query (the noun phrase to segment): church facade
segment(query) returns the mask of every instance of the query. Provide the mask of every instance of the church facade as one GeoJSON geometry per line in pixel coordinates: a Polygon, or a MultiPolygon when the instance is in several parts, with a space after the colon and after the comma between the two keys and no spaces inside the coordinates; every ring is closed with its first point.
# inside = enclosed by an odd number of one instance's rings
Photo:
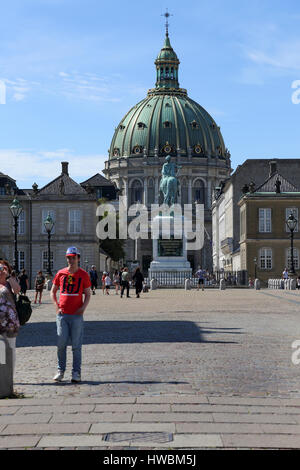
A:
{"type": "MultiPolygon", "coordinates": [[[[213,190],[223,180],[229,177],[231,170],[230,154],[224,143],[220,128],[204,108],[189,97],[186,89],[180,88],[178,79],[180,62],[171,45],[167,29],[163,46],[155,61],[156,75],[155,87],[149,90],[146,97],[131,108],[121,120],[114,133],[103,173],[119,190],[120,195],[126,196],[129,206],[139,202],[150,208],[151,204],[162,204],[162,195],[160,191],[161,170],[167,155],[171,155],[171,160],[182,167],[178,173],[179,189],[177,201],[180,205],[199,203],[204,204],[205,234],[204,246],[201,250],[188,252],[188,259],[193,270],[200,265],[207,269],[212,270],[211,207],[213,190]]],[[[149,240],[127,240],[126,249],[126,263],[137,262],[146,273],[152,258],[152,241],[149,233],[149,240]]]]}

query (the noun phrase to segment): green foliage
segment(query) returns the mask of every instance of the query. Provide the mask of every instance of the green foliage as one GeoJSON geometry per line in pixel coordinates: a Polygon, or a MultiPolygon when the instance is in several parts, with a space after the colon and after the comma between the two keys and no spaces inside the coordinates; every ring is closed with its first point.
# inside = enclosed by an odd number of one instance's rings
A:
{"type": "MultiPolygon", "coordinates": [[[[119,238],[119,216],[120,215],[116,214],[116,222],[117,226],[116,230],[117,238],[115,239],[110,239],[108,238],[104,240],[99,240],[99,246],[110,256],[113,261],[118,261],[125,257],[124,244],[125,246],[125,240],[119,238]]],[[[102,198],[98,200],[99,205],[109,202],[106,198],[102,198]]],[[[99,217],[99,220],[102,220],[109,214],[105,211],[104,215],[99,217]]]]}

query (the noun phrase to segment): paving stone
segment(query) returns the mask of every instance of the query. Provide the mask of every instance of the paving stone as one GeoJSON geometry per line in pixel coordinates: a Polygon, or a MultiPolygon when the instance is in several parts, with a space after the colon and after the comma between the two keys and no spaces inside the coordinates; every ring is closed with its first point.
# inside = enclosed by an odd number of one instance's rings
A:
{"type": "Polygon", "coordinates": [[[0,408],[0,416],[3,415],[13,415],[21,408],[19,407],[12,406],[10,407],[4,407],[0,408]]]}
{"type": "Polygon", "coordinates": [[[79,422],[86,423],[100,423],[109,422],[107,423],[116,422],[120,423],[125,422],[131,422],[132,418],[132,414],[128,413],[78,413],[70,414],[64,413],[66,414],[53,414],[51,418],[51,423],[81,423],[79,422]]]}
{"type": "Polygon", "coordinates": [[[34,424],[13,424],[7,425],[5,429],[1,434],[4,435],[24,435],[29,434],[33,435],[38,434],[38,435],[47,434],[76,434],[87,433],[89,432],[90,424],[82,423],[76,423],[76,427],[72,424],[65,423],[61,424],[55,423],[57,424],[50,423],[44,424],[42,423],[38,424],[34,424]]]}
{"type": "Polygon", "coordinates": [[[251,423],[193,423],[176,423],[176,433],[199,433],[220,434],[224,433],[241,434],[247,434],[254,433],[256,434],[264,432],[262,428],[263,425],[251,423]]]}
{"type": "Polygon", "coordinates": [[[213,413],[213,417],[214,421],[220,423],[224,422],[237,423],[263,423],[267,424],[271,423],[286,424],[297,424],[296,419],[293,415],[279,415],[263,413],[259,414],[244,414],[222,413],[213,413]]]}
{"type": "MultiPolygon", "coordinates": [[[[104,444],[108,447],[120,446],[120,443],[108,442],[103,442],[103,435],[86,435],[64,436],[51,436],[43,436],[39,442],[38,447],[77,447],[75,448],[103,446],[104,444]]],[[[128,442],[123,442],[122,446],[130,446],[129,440],[128,442]]]]}
{"type": "Polygon", "coordinates": [[[151,423],[147,422],[147,423],[134,422],[132,423],[102,423],[92,424],[91,428],[89,432],[91,434],[95,433],[99,434],[103,434],[115,432],[164,432],[175,433],[175,423],[151,423]]]}
{"type": "Polygon", "coordinates": [[[62,399],[65,405],[86,404],[133,404],[137,401],[135,397],[117,396],[90,397],[88,398],[78,397],[74,396],[76,397],[62,399]]]}
{"type": "Polygon", "coordinates": [[[171,403],[169,404],[176,403],[188,403],[186,404],[195,403],[208,403],[208,399],[207,396],[197,395],[175,395],[171,396],[167,395],[168,396],[161,395],[163,396],[145,396],[137,397],[137,403],[171,403]]]}
{"type": "Polygon", "coordinates": [[[280,399],[264,398],[240,397],[242,396],[223,396],[219,397],[208,397],[209,404],[238,405],[249,405],[253,406],[257,405],[266,406],[280,406],[281,404],[280,399]]]}
{"type": "Polygon", "coordinates": [[[45,406],[30,406],[22,407],[18,410],[17,414],[43,413],[81,413],[90,412],[94,411],[95,405],[87,404],[82,405],[61,405],[55,406],[51,405],[45,406]]]}
{"type": "Polygon", "coordinates": [[[96,405],[95,412],[129,412],[133,413],[138,412],[170,412],[172,407],[168,404],[134,404],[130,405],[126,404],[115,404],[113,405],[103,404],[101,405],[96,405]]]}
{"type": "Polygon", "coordinates": [[[261,424],[260,426],[263,432],[269,434],[273,433],[278,434],[300,434],[300,425],[294,425],[290,424],[286,425],[276,424],[261,424]]]}
{"type": "Polygon", "coordinates": [[[0,424],[18,424],[37,423],[48,423],[52,416],[51,414],[21,414],[19,415],[12,415],[0,416],[0,424]]]}
{"type": "Polygon", "coordinates": [[[206,413],[189,413],[191,414],[185,413],[134,413],[133,418],[133,422],[181,422],[213,422],[213,415],[206,413]]]}
{"type": "Polygon", "coordinates": [[[3,436],[5,437],[0,436],[0,447],[1,449],[10,448],[10,449],[15,448],[22,448],[33,447],[37,445],[41,437],[42,436],[3,436]]]}
{"type": "Polygon", "coordinates": [[[289,436],[281,434],[263,434],[255,435],[251,434],[247,435],[235,435],[225,434],[221,436],[222,440],[225,447],[252,448],[258,448],[271,449],[269,448],[281,449],[285,448],[292,449],[300,449],[300,440],[299,436],[289,436]]]}
{"type": "Polygon", "coordinates": [[[142,446],[146,448],[166,449],[185,448],[222,448],[223,444],[220,436],[215,434],[176,434],[172,442],[166,443],[165,444],[154,442],[141,443],[133,441],[130,442],[130,447],[135,446],[139,447],[142,446]]]}

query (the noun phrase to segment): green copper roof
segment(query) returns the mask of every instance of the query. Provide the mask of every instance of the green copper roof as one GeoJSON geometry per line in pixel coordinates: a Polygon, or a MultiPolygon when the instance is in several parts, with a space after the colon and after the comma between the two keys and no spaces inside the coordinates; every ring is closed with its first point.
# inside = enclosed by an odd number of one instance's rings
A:
{"type": "Polygon", "coordinates": [[[137,156],[163,156],[167,154],[200,157],[212,157],[229,159],[229,154],[224,144],[220,129],[206,110],[187,96],[187,91],[179,87],[178,76],[179,60],[171,45],[168,34],[166,34],[164,44],[155,62],[157,74],[155,88],[148,90],[148,96],[128,111],[115,130],[109,153],[109,158],[137,156]]]}

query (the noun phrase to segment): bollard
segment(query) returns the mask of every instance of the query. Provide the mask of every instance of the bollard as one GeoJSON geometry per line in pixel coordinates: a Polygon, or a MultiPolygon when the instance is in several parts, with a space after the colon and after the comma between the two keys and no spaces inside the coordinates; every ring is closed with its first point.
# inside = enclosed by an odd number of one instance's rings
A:
{"type": "Polygon", "coordinates": [[[255,290],[260,290],[260,280],[259,279],[255,279],[255,283],[254,284],[255,290]]]}
{"type": "Polygon", "coordinates": [[[157,289],[157,284],[156,279],[151,279],[150,284],[150,290],[154,290],[157,289]]]}
{"type": "Polygon", "coordinates": [[[0,398],[4,398],[10,396],[13,392],[13,364],[12,351],[6,339],[0,334],[0,398]]]}
{"type": "Polygon", "coordinates": [[[220,285],[219,289],[221,290],[225,290],[226,288],[226,286],[225,279],[221,279],[220,281],[220,285]]]}
{"type": "Polygon", "coordinates": [[[291,279],[290,282],[290,289],[292,290],[296,290],[296,279],[291,279]]]}
{"type": "Polygon", "coordinates": [[[189,279],[185,279],[185,290],[191,290],[191,280],[189,279]]]}

